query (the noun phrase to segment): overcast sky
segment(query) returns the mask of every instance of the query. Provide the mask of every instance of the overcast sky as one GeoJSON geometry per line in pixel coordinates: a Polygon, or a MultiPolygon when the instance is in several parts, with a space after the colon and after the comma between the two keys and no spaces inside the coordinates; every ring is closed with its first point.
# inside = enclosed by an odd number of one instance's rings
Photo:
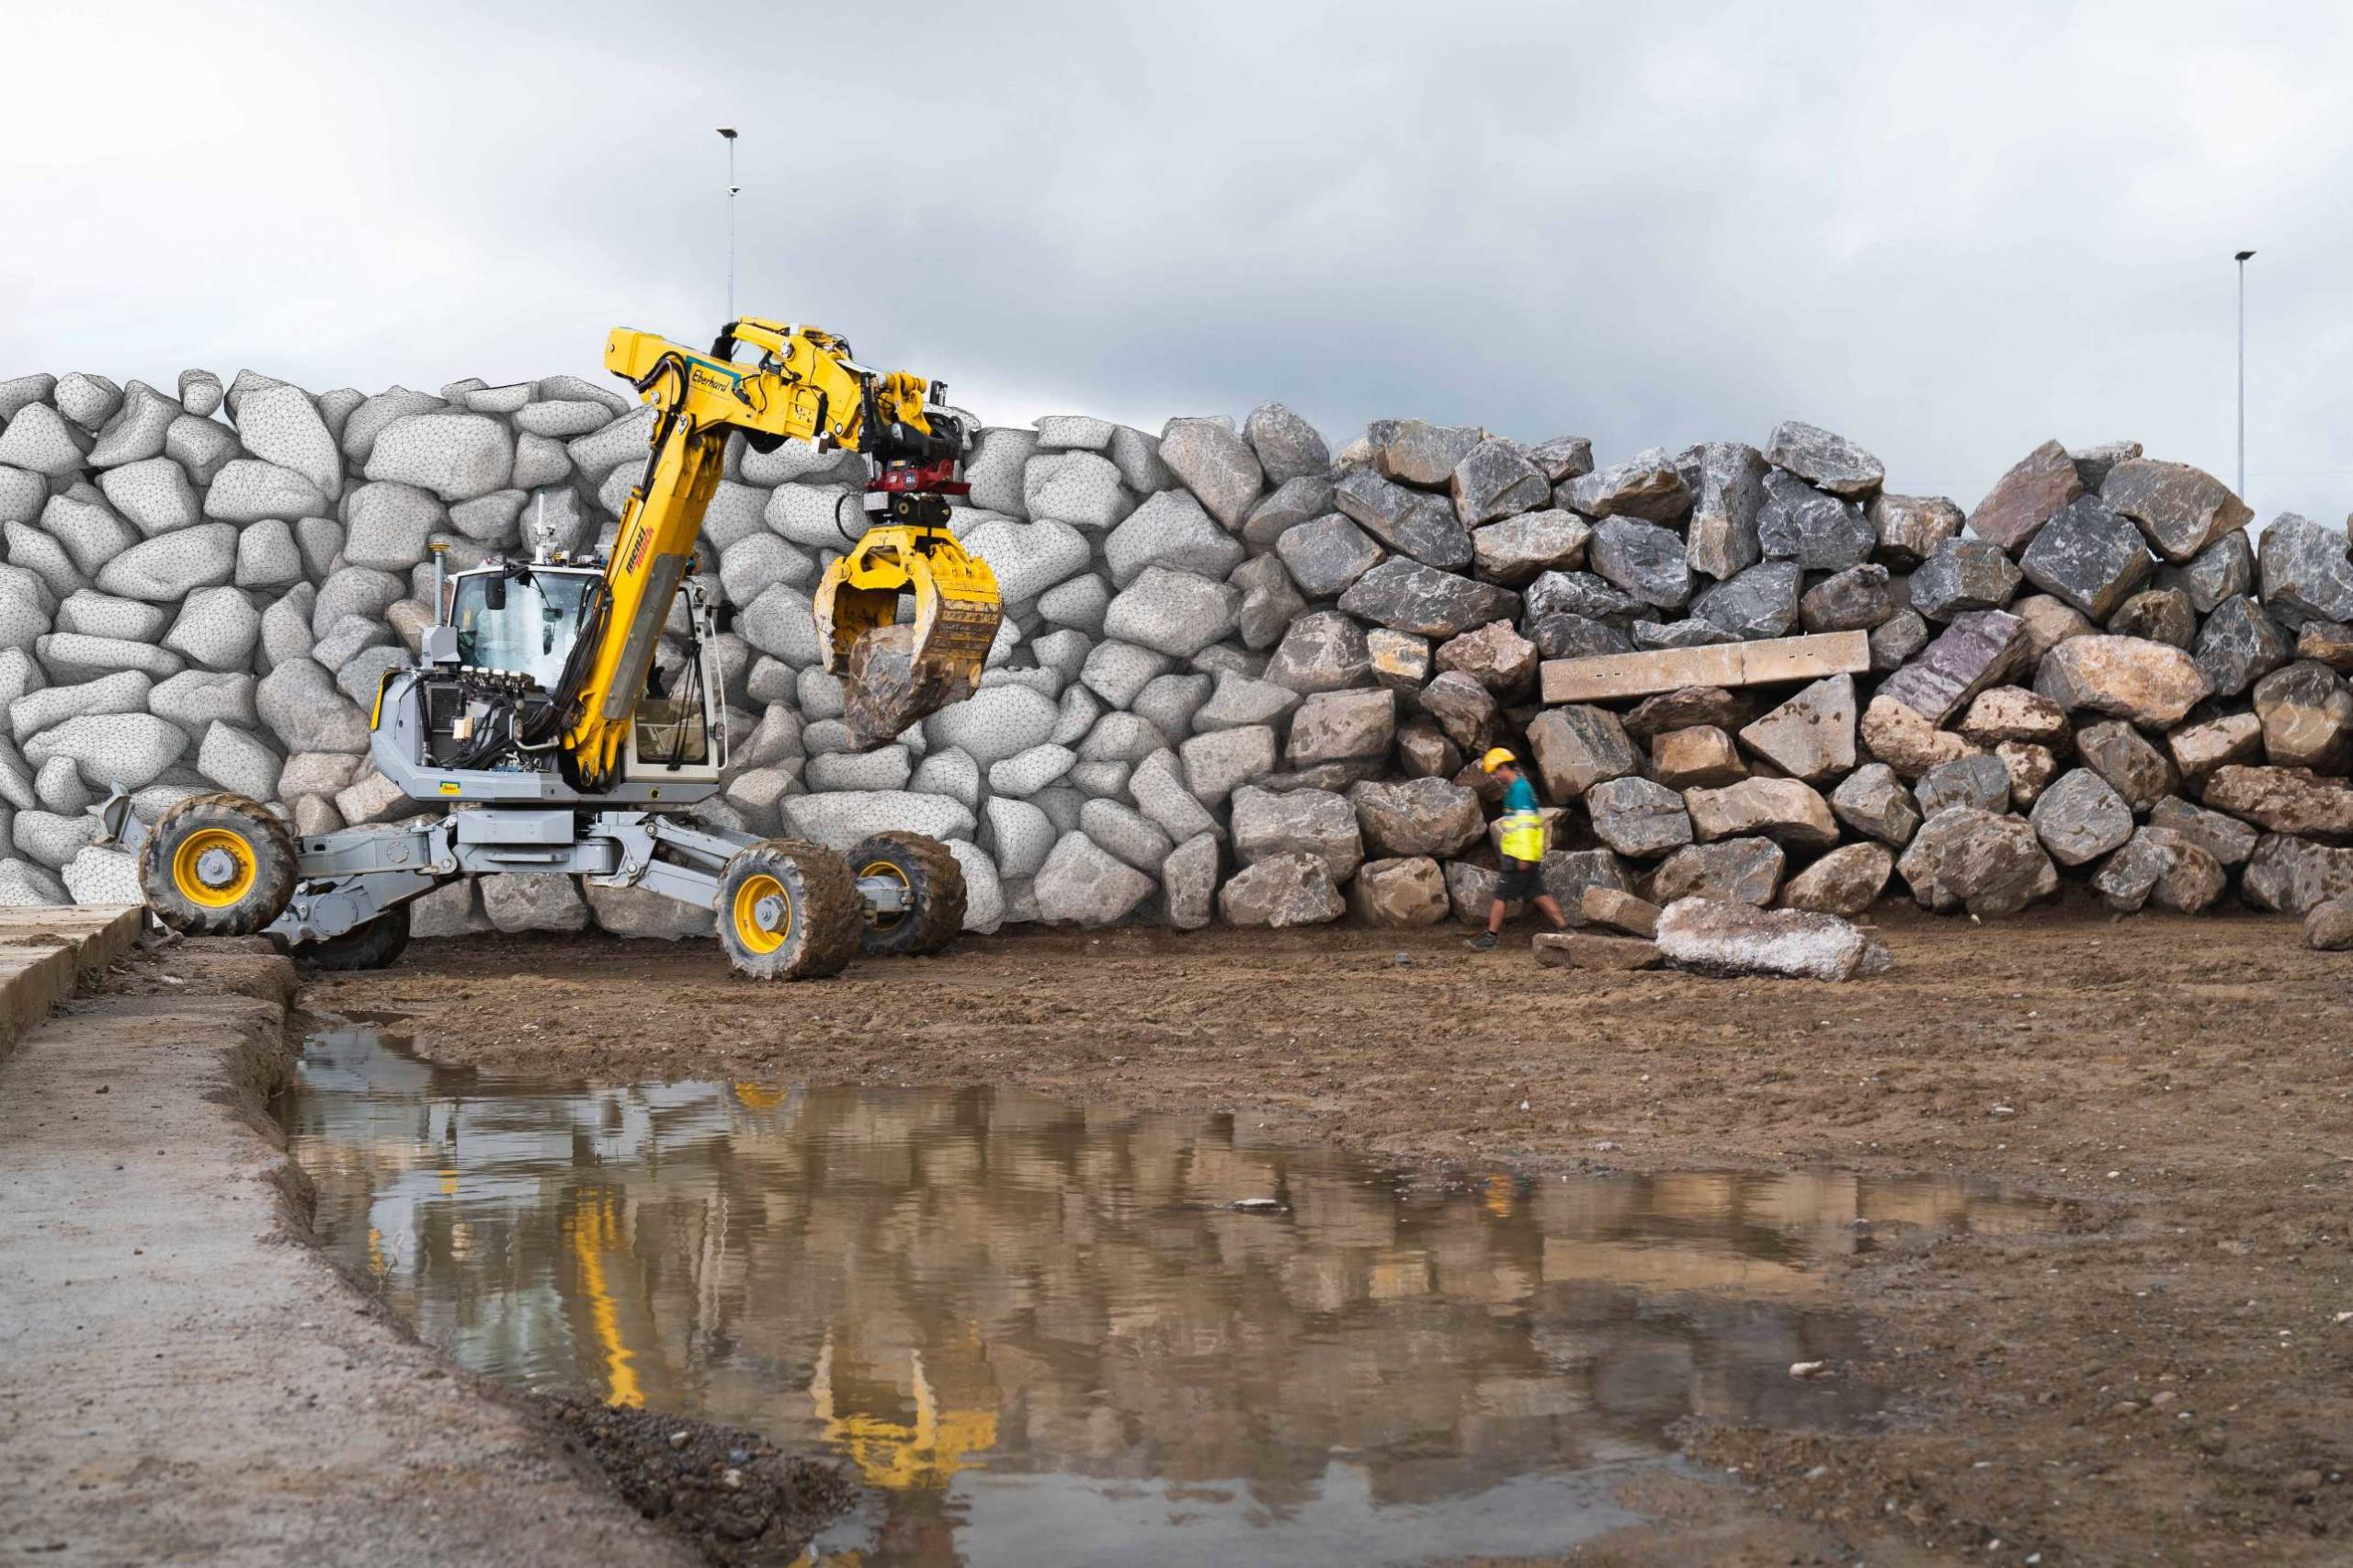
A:
{"type": "Polygon", "coordinates": [[[624,323],[701,344],[725,312],[725,150],[713,127],[740,127],[738,309],[840,330],[867,363],[934,376],[993,424],[1084,411],[1139,423],[1285,401],[1341,443],[1372,416],[1415,415],[1531,438],[1588,434],[1603,461],[1707,437],[1762,441],[1788,416],[1838,428],[1885,460],[1892,487],[1975,501],[2010,461],[2052,435],[2076,445],[2123,437],[2234,477],[2236,248],[2258,249],[2248,274],[2250,504],[2341,523],[2352,504],[2353,9],[2340,5],[1747,5],[1251,4],[645,5],[0,3],[11,129],[0,153],[0,375],[85,369],[170,385],[181,367],[254,368],[318,389],[597,373],[604,332],[624,323]]]}

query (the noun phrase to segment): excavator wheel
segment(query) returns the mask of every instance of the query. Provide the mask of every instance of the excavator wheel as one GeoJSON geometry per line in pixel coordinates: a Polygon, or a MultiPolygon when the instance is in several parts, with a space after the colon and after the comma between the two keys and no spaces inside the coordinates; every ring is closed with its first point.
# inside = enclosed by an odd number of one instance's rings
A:
{"type": "Polygon", "coordinates": [[[375,970],[391,966],[404,953],[411,937],[411,905],[402,903],[341,935],[322,940],[297,944],[290,949],[292,958],[322,970],[342,971],[375,970]]]}
{"type": "Polygon", "coordinates": [[[910,831],[893,830],[870,835],[851,851],[848,863],[857,878],[892,878],[908,891],[909,908],[892,915],[865,914],[861,935],[862,950],[870,955],[926,954],[942,949],[961,933],[965,916],[967,898],[962,869],[944,844],[910,831]]]}
{"type": "Polygon", "coordinates": [[[242,936],[258,932],[277,919],[291,897],[297,880],[298,855],[290,828],[262,805],[238,794],[221,792],[188,796],[164,812],[140,848],[138,880],[146,905],[166,927],[194,936],[242,936]]]}
{"type": "Polygon", "coordinates": [[[838,973],[858,951],[862,907],[847,862],[837,853],[805,840],[769,839],[739,850],[722,872],[715,905],[718,937],[734,968],[747,975],[763,980],[820,979],[838,973]]]}

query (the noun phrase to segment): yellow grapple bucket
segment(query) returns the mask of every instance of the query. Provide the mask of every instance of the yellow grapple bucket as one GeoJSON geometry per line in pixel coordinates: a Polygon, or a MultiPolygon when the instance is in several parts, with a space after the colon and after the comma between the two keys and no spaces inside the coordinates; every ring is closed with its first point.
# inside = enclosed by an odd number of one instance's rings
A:
{"type": "Polygon", "coordinates": [[[847,722],[856,749],[865,751],[887,744],[915,722],[973,693],[1002,619],[1002,603],[988,564],[968,554],[946,529],[895,526],[870,529],[850,552],[827,569],[816,590],[813,606],[824,669],[844,680],[847,722]],[[915,601],[912,625],[897,621],[903,594],[915,601]]]}

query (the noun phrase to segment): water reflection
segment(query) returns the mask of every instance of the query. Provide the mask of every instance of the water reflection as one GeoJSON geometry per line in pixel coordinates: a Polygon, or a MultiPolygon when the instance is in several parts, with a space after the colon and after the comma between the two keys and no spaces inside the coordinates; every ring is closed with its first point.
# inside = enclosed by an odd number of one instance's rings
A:
{"type": "Polygon", "coordinates": [[[842,1455],[877,1493],[824,1550],[841,1562],[1409,1562],[1472,1552],[1553,1552],[1625,1519],[1606,1499],[1608,1471],[1671,1454],[1664,1428],[1688,1414],[1775,1424],[1850,1425],[1878,1410],[1869,1387],[1790,1379],[1792,1361],[1850,1359],[1853,1334],[1813,1266],[1861,1244],[1856,1218],[1959,1229],[2030,1225],[2037,1210],[1932,1184],[1876,1184],[1841,1176],[1677,1175],[1543,1181],[1503,1173],[1442,1182],[1330,1150],[1255,1146],[1224,1118],[1126,1115],[1001,1090],[798,1089],[698,1083],[588,1088],[429,1069],[369,1029],[317,1036],[282,1114],[318,1195],[319,1242],[380,1286],[422,1335],[473,1367],[525,1383],[699,1415],[842,1455]]]}

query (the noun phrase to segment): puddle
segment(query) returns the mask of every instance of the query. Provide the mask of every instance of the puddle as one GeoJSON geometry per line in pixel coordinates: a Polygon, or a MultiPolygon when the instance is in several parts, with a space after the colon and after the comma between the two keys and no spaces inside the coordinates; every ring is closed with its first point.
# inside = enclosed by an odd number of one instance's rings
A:
{"type": "Polygon", "coordinates": [[[591,1087],[427,1067],[373,1028],[315,1035],[279,1112],[317,1192],[318,1244],[378,1288],[423,1337],[471,1367],[521,1384],[733,1423],[839,1457],[871,1488],[864,1508],[819,1541],[824,1564],[1407,1564],[1470,1555],[1551,1554],[1633,1520],[1609,1495],[1626,1468],[1673,1461],[1667,1426],[1684,1417],[1852,1428],[1884,1419],[1880,1394],[1847,1380],[1795,1381],[1792,1362],[1849,1363],[1858,1342],[1819,1266],[1898,1223],[1950,1231],[2033,1228],[2042,1208],[1933,1183],[1877,1183],[1837,1175],[1437,1178],[1336,1150],[1256,1145],[1226,1118],[1125,1114],[1005,1090],[807,1088],[698,1082],[591,1087]]]}

